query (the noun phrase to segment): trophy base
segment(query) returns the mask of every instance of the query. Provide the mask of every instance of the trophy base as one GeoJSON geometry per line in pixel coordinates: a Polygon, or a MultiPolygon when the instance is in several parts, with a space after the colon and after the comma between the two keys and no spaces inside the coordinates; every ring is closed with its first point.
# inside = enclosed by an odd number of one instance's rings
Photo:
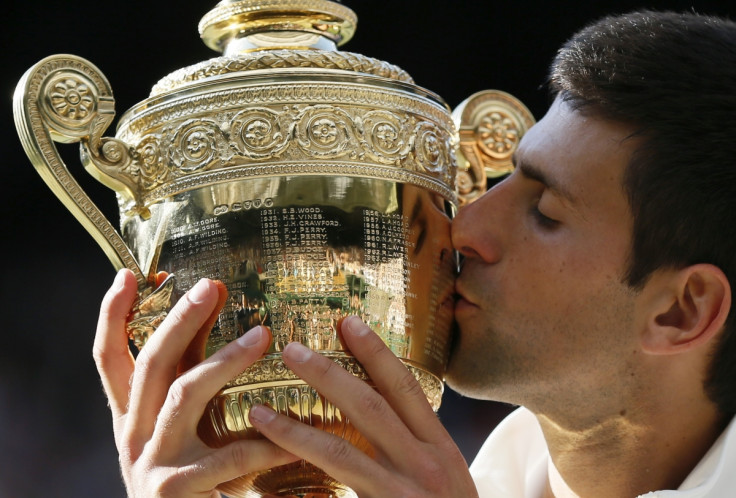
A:
{"type": "Polygon", "coordinates": [[[345,485],[335,480],[318,468],[304,461],[300,461],[271,469],[255,474],[243,476],[223,484],[217,489],[231,498],[257,498],[267,496],[272,496],[290,498],[357,498],[357,494],[345,485]]]}
{"type": "MultiPolygon", "coordinates": [[[[280,353],[265,356],[232,381],[210,401],[197,429],[203,442],[213,447],[221,447],[235,441],[262,437],[251,423],[248,416],[251,407],[257,404],[266,405],[280,413],[339,437],[371,456],[374,450],[338,408],[298,377],[283,363],[280,353]]],[[[347,486],[337,481],[315,466],[304,460],[245,475],[220,485],[218,489],[231,498],[256,498],[268,496],[303,498],[357,498],[357,494],[347,486]]],[[[425,370],[402,360],[418,380],[434,410],[438,409],[442,393],[442,380],[425,370]]],[[[343,352],[321,352],[349,372],[371,384],[370,378],[354,357],[343,352]]]]}

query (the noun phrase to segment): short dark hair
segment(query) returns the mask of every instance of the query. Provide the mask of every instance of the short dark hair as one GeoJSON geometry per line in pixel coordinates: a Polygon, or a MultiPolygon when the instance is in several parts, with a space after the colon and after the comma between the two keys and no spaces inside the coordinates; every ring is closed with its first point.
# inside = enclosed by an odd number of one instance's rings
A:
{"type": "MultiPolygon", "coordinates": [[[[690,13],[640,11],[623,15],[606,17],[581,30],[560,49],[551,67],[549,84],[552,91],[578,110],[631,125],[640,143],[626,170],[623,185],[633,217],[632,247],[625,282],[634,288],[641,288],[653,272],[660,268],[679,268],[698,263],[708,263],[718,266],[726,275],[732,288],[736,290],[736,23],[727,19],[690,13]]],[[[736,315],[732,307],[724,332],[719,339],[705,383],[706,392],[724,414],[736,413],[736,315]]]]}

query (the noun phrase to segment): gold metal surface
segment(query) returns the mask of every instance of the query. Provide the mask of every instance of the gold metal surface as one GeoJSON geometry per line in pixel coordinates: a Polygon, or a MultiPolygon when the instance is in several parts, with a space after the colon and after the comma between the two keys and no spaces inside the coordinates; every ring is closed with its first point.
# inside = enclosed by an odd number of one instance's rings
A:
{"type": "Polygon", "coordinates": [[[316,50],[279,50],[275,49],[231,56],[223,56],[180,69],[168,75],[155,84],[151,92],[152,97],[184,86],[190,83],[208,78],[246,71],[265,70],[286,71],[290,69],[306,68],[321,69],[335,69],[372,75],[413,84],[411,76],[399,67],[380,60],[353,53],[316,50]]]}
{"type": "MultiPolygon", "coordinates": [[[[258,323],[271,327],[274,342],[265,356],[222,388],[200,421],[199,434],[208,444],[219,446],[237,439],[259,437],[247,418],[251,406],[259,403],[343,437],[370,454],[372,450],[337,408],[292,373],[281,360],[281,350],[295,340],[329,357],[356,376],[370,383],[368,375],[340,342],[335,326],[348,313],[361,316],[415,375],[435,410],[439,407],[450,342],[456,256],[450,241],[450,219],[459,202],[456,187],[458,134],[448,108],[438,96],[413,84],[411,77],[398,67],[360,55],[335,51],[353,35],[357,19],[350,9],[328,0],[224,0],[200,22],[200,33],[207,44],[224,55],[177,71],[160,80],[148,97],[121,116],[115,138],[102,136],[115,114],[111,85],[94,65],[74,55],[56,55],[38,62],[20,80],[14,99],[16,126],[26,152],[46,183],[98,242],[116,268],[129,267],[137,275],[140,298],[132,312],[128,330],[134,343],[141,348],[175,302],[202,277],[223,281],[230,295],[208,338],[205,355],[212,354],[258,323]],[[80,159],[89,173],[116,192],[120,211],[120,232],[116,231],[74,180],[52,142],[80,143],[80,159]],[[171,275],[154,291],[158,272],[171,275]]],[[[481,172],[501,170],[529,121],[509,97],[473,96],[458,112],[463,162],[481,172]]],[[[220,487],[231,496],[355,496],[351,490],[304,462],[241,477],[220,487]]],[[[475,182],[471,192],[486,187],[475,182]]]]}
{"type": "Polygon", "coordinates": [[[267,44],[262,48],[276,48],[280,45],[288,44],[293,46],[293,42],[285,42],[284,39],[297,34],[297,47],[306,42],[299,34],[311,34],[325,38],[339,46],[348,41],[354,34],[358,18],[351,9],[338,3],[326,0],[226,0],[221,2],[201,19],[199,26],[200,35],[207,46],[214,50],[224,52],[231,41],[241,39],[247,39],[254,35],[266,33],[275,41],[267,44]]]}
{"type": "Polygon", "coordinates": [[[487,90],[474,94],[464,101],[453,111],[452,115],[459,132],[459,149],[456,154],[459,167],[457,178],[458,194],[461,206],[471,202],[486,191],[489,178],[497,178],[510,172],[513,168],[512,157],[522,137],[535,121],[533,115],[523,103],[508,93],[496,90],[487,90]]]}
{"type": "Polygon", "coordinates": [[[103,172],[108,168],[125,168],[130,162],[129,149],[114,139],[103,139],[102,134],[114,117],[114,101],[108,81],[95,66],[81,58],[69,55],[56,55],[42,60],[26,72],[17,85],[13,104],[15,124],[22,144],[33,165],[53,192],[93,237],[117,269],[127,267],[135,273],[141,293],[149,289],[149,281],[141,271],[126,244],[114,228],[74,179],[63,162],[53,142],[69,143],[80,142],[84,157],[94,157],[101,168],[88,167],[88,171],[97,179],[112,189],[133,195],[130,186],[103,172]]]}

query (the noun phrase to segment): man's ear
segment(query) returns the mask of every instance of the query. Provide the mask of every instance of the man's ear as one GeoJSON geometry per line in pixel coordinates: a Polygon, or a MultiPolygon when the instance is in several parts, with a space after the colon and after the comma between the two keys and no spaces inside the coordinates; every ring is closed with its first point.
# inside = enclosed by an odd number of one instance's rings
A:
{"type": "Polygon", "coordinates": [[[696,264],[679,270],[667,271],[647,283],[655,287],[648,290],[652,297],[649,301],[650,306],[647,312],[646,327],[642,336],[642,346],[645,352],[652,354],[675,354],[687,351],[707,343],[717,336],[725,324],[731,305],[731,287],[725,275],[717,266],[709,264],[696,264]]]}

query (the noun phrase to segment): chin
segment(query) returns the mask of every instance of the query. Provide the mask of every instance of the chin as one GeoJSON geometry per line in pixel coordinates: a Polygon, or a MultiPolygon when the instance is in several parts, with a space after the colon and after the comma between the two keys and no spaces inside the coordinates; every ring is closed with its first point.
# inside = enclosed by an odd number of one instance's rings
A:
{"type": "Polygon", "coordinates": [[[454,366],[461,361],[458,359],[460,347],[460,334],[458,322],[454,320],[452,328],[447,366],[445,372],[445,380],[450,382],[453,377],[454,366]]]}
{"type": "Polygon", "coordinates": [[[487,386],[481,385],[478,384],[477,379],[471,378],[464,378],[459,376],[447,375],[445,379],[447,386],[457,393],[464,397],[476,399],[486,400],[490,399],[487,392],[487,386]]]}
{"type": "Polygon", "coordinates": [[[455,391],[466,396],[466,391],[474,382],[474,378],[477,382],[477,375],[473,375],[468,369],[468,361],[463,361],[462,357],[455,348],[453,349],[445,374],[445,381],[447,385],[455,391]]]}
{"type": "Polygon", "coordinates": [[[492,371],[491,363],[498,360],[483,354],[481,349],[470,347],[466,344],[464,349],[459,343],[455,343],[446,369],[444,378],[446,385],[459,394],[470,398],[488,400],[497,400],[494,396],[496,387],[494,380],[497,372],[492,371]]]}

